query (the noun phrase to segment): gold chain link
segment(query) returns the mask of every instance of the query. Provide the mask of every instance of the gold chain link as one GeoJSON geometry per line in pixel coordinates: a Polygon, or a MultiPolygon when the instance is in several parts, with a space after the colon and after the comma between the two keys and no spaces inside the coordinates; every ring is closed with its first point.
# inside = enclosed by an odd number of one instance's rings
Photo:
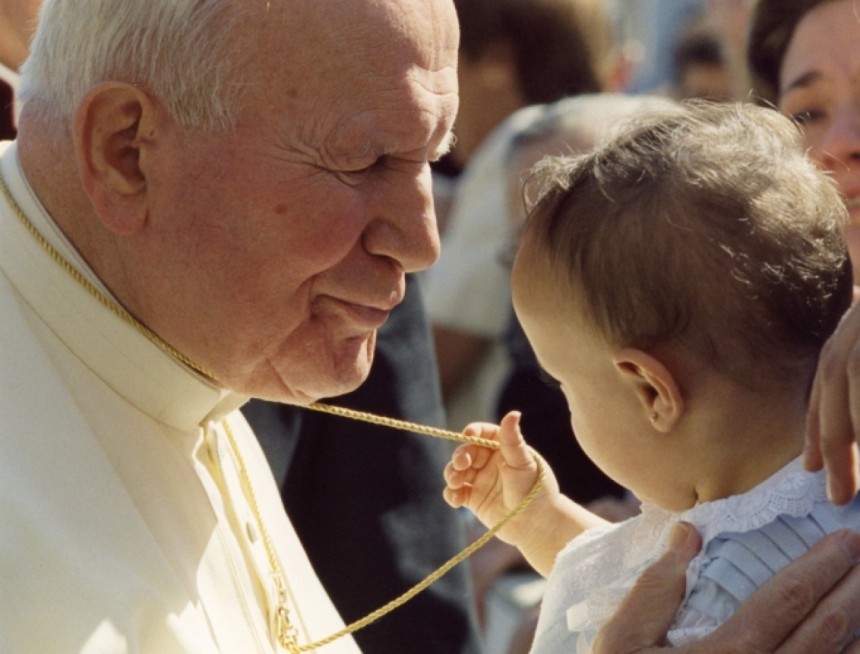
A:
{"type": "Polygon", "coordinates": [[[310,404],[306,408],[338,416],[404,431],[408,431],[446,440],[479,445],[491,449],[498,449],[497,441],[466,435],[448,430],[378,415],[352,409],[324,404],[318,402],[310,404]]]}
{"type": "MultiPolygon", "coordinates": [[[[385,605],[327,637],[305,645],[298,644],[298,631],[289,618],[285,580],[272,542],[265,526],[247,469],[228,421],[224,418],[222,425],[237,461],[242,486],[260,529],[278,599],[278,605],[275,609],[276,623],[276,636],[279,645],[292,654],[314,651],[371,624],[407,602],[466,559],[488,542],[511,520],[522,512],[538,493],[543,484],[545,473],[541,458],[533,452],[538,468],[538,478],[527,496],[502,520],[406,592],[385,605]]],[[[24,213],[10,192],[0,171],[0,190],[21,223],[46,253],[97,301],[142,334],[164,352],[196,372],[215,385],[219,385],[215,377],[207,370],[197,364],[144,325],[124,308],[93,284],[52,246],[24,213]]],[[[459,442],[470,443],[493,449],[499,448],[496,441],[469,436],[438,428],[314,402],[306,408],[373,424],[459,442]]]]}

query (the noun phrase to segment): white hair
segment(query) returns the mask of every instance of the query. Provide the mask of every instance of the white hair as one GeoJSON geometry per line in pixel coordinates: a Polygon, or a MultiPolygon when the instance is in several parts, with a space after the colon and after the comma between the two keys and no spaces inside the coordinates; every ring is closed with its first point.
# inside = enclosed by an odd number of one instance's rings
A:
{"type": "Polygon", "coordinates": [[[32,102],[54,122],[68,125],[78,103],[93,86],[103,81],[118,81],[139,85],[156,95],[176,121],[185,126],[218,129],[228,128],[234,123],[237,97],[234,70],[236,58],[230,56],[231,34],[241,14],[230,0],[45,0],[29,56],[22,68],[21,96],[24,102],[32,102]]]}

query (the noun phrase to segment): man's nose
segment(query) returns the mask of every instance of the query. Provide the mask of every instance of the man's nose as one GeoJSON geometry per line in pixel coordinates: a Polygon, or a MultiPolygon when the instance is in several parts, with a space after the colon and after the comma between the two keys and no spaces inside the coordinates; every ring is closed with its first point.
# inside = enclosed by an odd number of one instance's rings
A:
{"type": "Polygon", "coordinates": [[[363,239],[364,248],[371,254],[388,257],[398,262],[406,273],[426,269],[435,262],[439,255],[440,243],[432,195],[430,165],[425,165],[414,171],[401,171],[396,175],[391,175],[374,190],[372,200],[370,204],[372,215],[363,239]]]}

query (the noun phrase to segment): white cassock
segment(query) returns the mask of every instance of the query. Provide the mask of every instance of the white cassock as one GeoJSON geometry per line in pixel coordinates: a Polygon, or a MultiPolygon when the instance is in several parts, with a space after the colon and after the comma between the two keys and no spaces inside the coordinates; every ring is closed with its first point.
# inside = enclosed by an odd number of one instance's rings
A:
{"type": "MultiPolygon", "coordinates": [[[[223,428],[228,420],[248,471],[264,523],[288,582],[290,614],[302,644],[326,637],[344,626],[316,577],[286,515],[262,450],[237,409],[246,399],[215,387],[157,347],[133,326],[110,311],[49,256],[24,227],[7,200],[0,195],[0,497],[0,653],[22,653],[269,653],[277,651],[269,622],[273,609],[270,566],[258,522],[239,481],[239,465],[223,428]]],[[[14,144],[0,144],[0,170],[17,203],[43,236],[94,284],[102,286],[40,206],[21,173],[14,144]]],[[[359,649],[348,636],[320,650],[324,654],[355,654],[359,649]]]]}

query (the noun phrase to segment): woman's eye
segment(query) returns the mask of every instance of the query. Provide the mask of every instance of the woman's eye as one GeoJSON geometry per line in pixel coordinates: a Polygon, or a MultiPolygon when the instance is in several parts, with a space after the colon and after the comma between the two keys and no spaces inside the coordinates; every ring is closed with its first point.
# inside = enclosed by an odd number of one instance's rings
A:
{"type": "Polygon", "coordinates": [[[816,110],[803,110],[797,112],[791,113],[790,116],[797,124],[801,126],[806,125],[822,117],[823,113],[816,110]]]}

